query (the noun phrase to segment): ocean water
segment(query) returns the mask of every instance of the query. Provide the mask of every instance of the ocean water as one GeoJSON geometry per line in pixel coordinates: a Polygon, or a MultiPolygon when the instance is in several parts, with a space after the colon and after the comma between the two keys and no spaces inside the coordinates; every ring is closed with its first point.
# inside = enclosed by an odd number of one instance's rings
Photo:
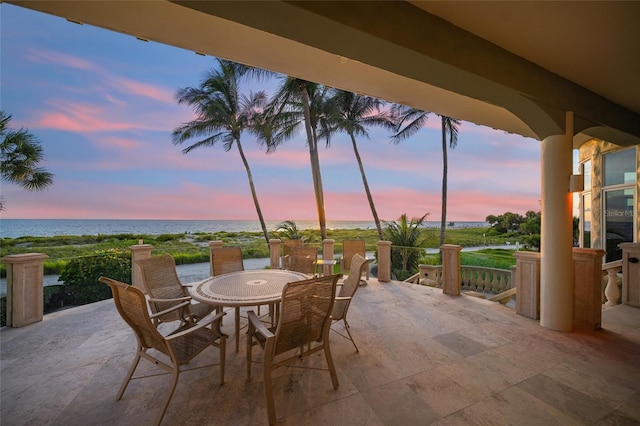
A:
{"type": "MultiPolygon", "coordinates": [[[[111,220],[89,219],[0,219],[0,238],[16,238],[26,236],[86,235],[137,234],[157,235],[164,234],[199,233],[210,233],[223,231],[230,232],[261,232],[260,221],[242,220],[111,220]]],[[[375,223],[371,221],[327,221],[327,229],[375,229],[375,223]]],[[[319,229],[317,221],[296,221],[297,227],[302,230],[307,229],[319,229]]],[[[472,227],[487,226],[487,222],[454,222],[456,227],[472,227]]],[[[273,231],[283,221],[266,221],[267,231],[273,231]]],[[[425,222],[424,226],[438,228],[439,222],[425,222]]]]}

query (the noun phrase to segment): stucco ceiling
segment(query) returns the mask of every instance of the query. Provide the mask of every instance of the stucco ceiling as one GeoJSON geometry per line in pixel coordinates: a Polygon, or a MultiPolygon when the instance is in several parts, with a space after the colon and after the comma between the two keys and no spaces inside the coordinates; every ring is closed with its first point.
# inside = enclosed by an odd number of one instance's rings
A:
{"type": "Polygon", "coordinates": [[[488,1],[409,1],[415,6],[420,8],[549,70],[635,112],[640,114],[640,1],[521,1],[514,8],[514,2],[488,1]]]}

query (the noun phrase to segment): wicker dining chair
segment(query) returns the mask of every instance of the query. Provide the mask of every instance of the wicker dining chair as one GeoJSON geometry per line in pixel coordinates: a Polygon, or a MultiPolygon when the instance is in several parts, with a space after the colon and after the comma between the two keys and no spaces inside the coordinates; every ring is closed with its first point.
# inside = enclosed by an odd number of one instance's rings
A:
{"type": "Polygon", "coordinates": [[[273,370],[292,363],[319,351],[324,351],[326,361],[334,389],[338,388],[339,384],[329,345],[329,334],[331,322],[330,315],[335,302],[336,284],[341,275],[329,275],[321,277],[288,283],[283,289],[280,316],[276,327],[268,329],[253,311],[249,311],[249,329],[247,333],[247,380],[251,379],[253,345],[259,345],[264,349],[263,364],[264,387],[269,421],[271,425],[276,424],[276,417],[271,374],[273,370]]]}
{"type": "Polygon", "coordinates": [[[304,243],[302,239],[284,239],[282,243],[283,253],[281,264],[281,269],[289,269],[290,262],[293,249],[297,247],[303,246],[304,243]]]}
{"type": "MultiPolygon", "coordinates": [[[[341,271],[343,274],[351,270],[351,262],[355,254],[359,254],[361,256],[366,259],[366,251],[365,240],[361,239],[354,239],[352,240],[344,240],[342,244],[343,246],[343,251],[341,259],[340,257],[341,267],[341,271]]],[[[366,274],[366,280],[370,279],[369,278],[369,270],[368,268],[365,270],[366,274]]],[[[366,285],[366,282],[362,283],[366,285]]]]}
{"type": "Polygon", "coordinates": [[[335,333],[351,341],[357,352],[360,352],[350,332],[350,327],[347,321],[347,314],[352,300],[360,284],[362,274],[368,266],[368,260],[356,253],[352,258],[350,265],[351,269],[349,275],[344,280],[342,284],[338,284],[338,293],[332,311],[331,317],[333,322],[343,321],[347,336],[339,332],[332,328],[335,333]]]}
{"type": "MultiPolygon", "coordinates": [[[[241,247],[235,246],[228,246],[224,247],[211,248],[211,268],[212,276],[216,276],[228,273],[235,272],[244,271],[243,255],[241,247]]],[[[239,351],[240,314],[240,307],[235,307],[235,317],[236,345],[236,352],[239,351]]],[[[219,306],[216,311],[220,312],[223,310],[223,306],[219,306]]],[[[270,306],[270,312],[273,312],[273,307],[270,306]]],[[[260,307],[258,306],[258,313],[260,313],[260,307]]]]}
{"type": "Polygon", "coordinates": [[[100,277],[99,281],[110,286],[116,307],[121,317],[133,330],[137,339],[137,349],[135,358],[117,394],[117,400],[121,399],[138,365],[141,357],[171,373],[172,381],[162,409],[157,419],[157,424],[161,423],[172,397],[181,371],[180,367],[187,364],[209,346],[219,347],[220,385],[224,384],[226,344],[226,335],[221,332],[220,321],[224,313],[210,314],[199,321],[182,323],[177,329],[165,336],[160,333],[153,323],[153,319],[188,305],[190,301],[185,301],[164,311],[150,315],[146,299],[144,293],[137,288],[106,277],[100,277]],[[170,358],[168,364],[164,358],[158,359],[147,351],[153,348],[170,358]]]}
{"type": "Polygon", "coordinates": [[[303,273],[311,276],[315,273],[318,254],[318,250],[316,247],[306,246],[299,246],[292,249],[291,256],[288,269],[294,271],[303,273]]]}
{"type": "Polygon", "coordinates": [[[184,301],[190,302],[183,310],[171,311],[153,318],[155,323],[166,322],[180,320],[184,322],[196,320],[209,314],[214,310],[212,306],[192,300],[187,285],[183,285],[177,274],[175,262],[171,255],[166,254],[143,259],[135,260],[141,271],[142,284],[149,297],[149,304],[153,313],[164,311],[184,301]]]}

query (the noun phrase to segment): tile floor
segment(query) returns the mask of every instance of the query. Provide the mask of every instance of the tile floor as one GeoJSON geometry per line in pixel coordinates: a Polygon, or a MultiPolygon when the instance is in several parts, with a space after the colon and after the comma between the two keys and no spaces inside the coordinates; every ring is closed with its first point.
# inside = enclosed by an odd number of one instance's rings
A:
{"type": "MultiPolygon", "coordinates": [[[[349,314],[351,328],[361,352],[356,353],[351,343],[332,332],[331,345],[340,383],[339,390],[333,390],[328,372],[293,368],[281,369],[274,382],[278,423],[295,425],[578,425],[640,425],[640,309],[623,305],[603,311],[603,330],[560,333],[542,328],[536,321],[516,315],[512,309],[484,300],[466,296],[454,297],[443,295],[441,290],[396,282],[381,284],[372,278],[368,286],[360,287],[349,314]]],[[[171,377],[143,360],[137,372],[147,377],[132,381],[120,402],[114,398],[131,362],[135,347],[135,338],[116,312],[112,299],[47,315],[43,322],[19,329],[0,329],[1,361],[1,425],[153,425],[171,377]]],[[[227,350],[226,385],[218,385],[217,349],[208,349],[182,374],[162,424],[237,425],[267,424],[260,363],[253,366],[253,381],[246,382],[243,346],[237,354],[231,338],[227,350]]],[[[233,315],[228,315],[223,329],[233,335],[233,315]]],[[[306,360],[307,364],[325,365],[321,354],[306,360]]]]}

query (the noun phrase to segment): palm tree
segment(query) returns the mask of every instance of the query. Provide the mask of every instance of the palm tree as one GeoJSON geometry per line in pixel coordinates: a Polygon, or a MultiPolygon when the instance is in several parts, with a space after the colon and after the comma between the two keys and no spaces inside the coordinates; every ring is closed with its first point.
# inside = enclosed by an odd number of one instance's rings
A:
{"type": "MultiPolygon", "coordinates": [[[[449,140],[449,147],[453,149],[457,146],[458,126],[462,123],[455,118],[439,115],[441,119],[443,166],[442,189],[441,223],[440,230],[440,247],[444,244],[445,239],[446,221],[448,161],[447,154],[447,135],[449,140]]],[[[391,137],[397,142],[402,139],[405,139],[413,135],[425,125],[427,120],[428,112],[414,108],[400,105],[396,105],[393,109],[394,114],[398,117],[397,125],[396,129],[397,133],[391,137]]]]}
{"type": "Polygon", "coordinates": [[[219,69],[211,70],[198,88],[188,87],[179,89],[176,94],[177,101],[181,104],[185,103],[191,105],[197,114],[197,118],[176,128],[172,134],[174,145],[179,145],[190,139],[197,137],[205,137],[181,150],[185,154],[199,147],[213,147],[217,142],[221,142],[225,151],[230,151],[235,144],[246,171],[252,196],[265,239],[268,244],[269,236],[258,200],[249,164],[244,153],[241,142],[241,134],[246,131],[256,131],[256,118],[262,107],[266,104],[267,96],[263,91],[252,93],[248,96],[241,94],[239,89],[240,79],[247,72],[247,68],[229,61],[217,59],[219,69]]]}
{"type": "MultiPolygon", "coordinates": [[[[384,103],[377,99],[334,88],[331,100],[335,107],[335,116],[330,124],[334,126],[333,130],[341,130],[345,132],[350,136],[354,152],[359,168],[364,187],[377,230],[379,238],[383,240],[383,234],[380,222],[369,187],[360,155],[358,149],[356,141],[356,135],[368,138],[368,133],[366,128],[369,126],[379,126],[391,129],[395,128],[395,123],[391,115],[387,112],[380,110],[384,103]]],[[[330,134],[325,135],[320,136],[326,136],[328,145],[330,140],[330,134]]]]}
{"type": "MultiPolygon", "coordinates": [[[[458,127],[461,123],[460,121],[454,118],[440,115],[441,119],[442,139],[443,168],[442,185],[442,200],[441,215],[440,238],[440,246],[444,245],[445,239],[446,220],[447,200],[447,182],[448,166],[447,143],[447,135],[449,140],[449,147],[454,150],[457,145],[458,131],[458,127]]],[[[440,257],[442,261],[441,251],[440,253],[440,257]]]]}
{"type": "Polygon", "coordinates": [[[294,136],[299,129],[300,125],[304,124],[309,152],[312,176],[320,229],[321,238],[326,240],[326,220],[322,182],[318,151],[318,127],[328,127],[326,108],[327,108],[327,88],[321,85],[292,77],[286,77],[267,107],[261,121],[261,138],[267,145],[267,152],[273,152],[280,144],[294,136]]]}
{"type": "MultiPolygon", "coordinates": [[[[420,218],[413,218],[409,221],[406,212],[400,216],[399,222],[392,222],[386,223],[385,238],[393,244],[397,250],[392,250],[391,256],[392,270],[396,271],[396,276],[399,272],[404,275],[408,275],[417,268],[421,252],[415,249],[422,246],[423,242],[421,236],[420,227],[429,214],[427,213],[420,218]]],[[[407,277],[397,277],[403,279],[407,277]]]]}
{"type": "MultiPolygon", "coordinates": [[[[12,117],[0,110],[0,174],[3,181],[19,185],[30,191],[42,190],[53,184],[53,174],[38,165],[44,158],[43,149],[35,136],[29,133],[27,129],[11,130],[9,126],[12,117]]],[[[4,210],[4,200],[0,197],[0,211],[4,210]]]]}

